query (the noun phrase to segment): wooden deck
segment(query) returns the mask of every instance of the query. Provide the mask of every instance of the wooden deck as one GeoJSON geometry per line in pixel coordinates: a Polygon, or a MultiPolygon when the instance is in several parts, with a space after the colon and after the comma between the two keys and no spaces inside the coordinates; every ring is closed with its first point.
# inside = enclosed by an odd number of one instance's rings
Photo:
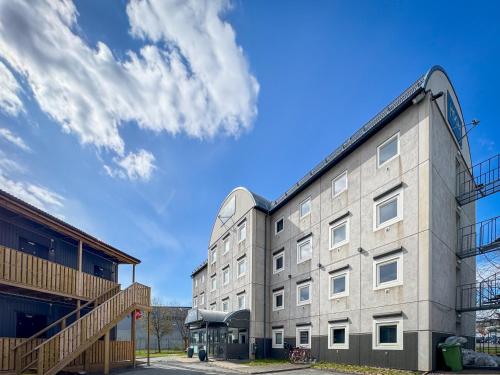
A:
{"type": "Polygon", "coordinates": [[[6,247],[0,246],[0,284],[5,284],[10,286],[26,288],[36,291],[55,294],[66,297],[85,300],[91,300],[117,284],[117,283],[82,272],[70,267],[65,266],[6,247]]]}

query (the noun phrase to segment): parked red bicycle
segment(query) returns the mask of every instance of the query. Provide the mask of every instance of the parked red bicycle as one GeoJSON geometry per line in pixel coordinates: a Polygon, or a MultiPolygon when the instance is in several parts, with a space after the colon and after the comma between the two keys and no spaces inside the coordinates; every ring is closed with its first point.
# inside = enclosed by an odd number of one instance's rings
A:
{"type": "Polygon", "coordinates": [[[289,362],[296,364],[301,364],[310,363],[312,360],[311,350],[307,348],[295,347],[285,342],[284,346],[288,351],[289,362]]]}

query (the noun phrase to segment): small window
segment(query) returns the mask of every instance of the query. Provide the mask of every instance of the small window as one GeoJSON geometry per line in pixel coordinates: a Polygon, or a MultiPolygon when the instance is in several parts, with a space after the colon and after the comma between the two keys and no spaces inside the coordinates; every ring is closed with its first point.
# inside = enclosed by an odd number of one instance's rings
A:
{"type": "Polygon", "coordinates": [[[403,322],[402,318],[387,318],[383,319],[375,319],[373,325],[373,334],[372,343],[373,349],[378,350],[403,350],[403,322]]]}
{"type": "Polygon", "coordinates": [[[195,298],[197,297],[193,298],[193,307],[196,308],[197,306],[197,298],[195,298]]]}
{"type": "Polygon", "coordinates": [[[374,207],[374,230],[386,227],[395,223],[402,219],[402,192],[398,192],[393,195],[380,202],[375,202],[374,207]]]}
{"type": "Polygon", "coordinates": [[[222,302],[222,311],[224,312],[228,312],[229,310],[229,300],[227,299],[223,301],[222,302]]]}
{"type": "Polygon", "coordinates": [[[379,259],[374,262],[374,289],[381,289],[399,285],[403,284],[402,261],[402,254],[400,253],[397,255],[379,259]]]}
{"type": "Polygon", "coordinates": [[[378,167],[382,166],[386,163],[396,158],[399,154],[399,133],[397,133],[379,146],[378,145],[377,151],[378,167]]]}
{"type": "Polygon", "coordinates": [[[329,287],[330,294],[330,298],[338,298],[348,296],[349,292],[349,275],[348,271],[344,271],[346,272],[341,272],[330,275],[330,289],[329,287]]]}
{"type": "Polygon", "coordinates": [[[229,267],[228,267],[223,270],[223,285],[228,285],[230,280],[230,271],[229,267]]]}
{"type": "Polygon", "coordinates": [[[347,170],[340,175],[334,179],[332,181],[332,197],[335,197],[347,190],[348,179],[347,178],[347,170]]]}
{"type": "Polygon", "coordinates": [[[281,218],[275,222],[275,234],[278,234],[283,231],[284,227],[284,219],[283,217],[281,218]]]}
{"type": "Polygon", "coordinates": [[[211,264],[215,264],[217,260],[217,250],[218,249],[214,248],[211,253],[211,264]]]}
{"type": "Polygon", "coordinates": [[[238,242],[240,243],[246,240],[246,222],[245,222],[239,226],[238,229],[238,242]]]}
{"type": "Polygon", "coordinates": [[[298,327],[296,330],[296,338],[297,346],[303,348],[311,348],[311,327],[309,326],[307,327],[298,327]]]}
{"type": "Polygon", "coordinates": [[[198,287],[198,280],[196,277],[194,280],[194,284],[195,288],[198,287]]]}
{"type": "Polygon", "coordinates": [[[307,237],[309,238],[303,240],[297,244],[297,264],[301,263],[308,260],[312,258],[312,241],[311,237],[307,237]]]}
{"type": "Polygon", "coordinates": [[[305,283],[297,286],[297,305],[299,306],[309,304],[311,303],[311,284],[309,283],[305,283]]]}
{"type": "Polygon", "coordinates": [[[302,202],[301,202],[299,210],[300,210],[300,218],[302,218],[310,214],[311,208],[311,199],[310,197],[308,198],[302,202]]]}
{"type": "Polygon", "coordinates": [[[284,271],[284,252],[281,252],[273,256],[273,273],[275,274],[281,272],[283,269],[284,271]]]}
{"type": "Polygon", "coordinates": [[[348,324],[329,324],[328,339],[328,349],[349,349],[349,328],[348,324]]]}
{"type": "Polygon", "coordinates": [[[273,329],[272,334],[272,348],[283,348],[284,346],[284,330],[282,329],[273,329]]]}
{"type": "Polygon", "coordinates": [[[349,223],[347,219],[343,221],[330,226],[330,249],[334,249],[346,244],[349,242],[349,223]]]}
{"type": "Polygon", "coordinates": [[[204,294],[201,294],[200,297],[200,304],[202,307],[205,303],[205,301],[204,294]]]}
{"type": "Polygon", "coordinates": [[[245,294],[241,294],[237,296],[238,308],[240,310],[245,309],[246,307],[246,296],[245,294]]]}
{"type": "Polygon", "coordinates": [[[201,283],[204,284],[205,282],[205,276],[206,275],[202,274],[201,279],[201,283]]]}
{"type": "Polygon", "coordinates": [[[210,305],[210,309],[211,311],[215,311],[216,309],[216,303],[214,303],[210,305]]]}
{"type": "Polygon", "coordinates": [[[280,290],[273,293],[273,311],[276,311],[284,309],[284,290],[280,290]]]}
{"type": "Polygon", "coordinates": [[[217,280],[216,275],[215,275],[211,277],[211,290],[214,291],[217,289],[217,280]]]}
{"type": "Polygon", "coordinates": [[[223,247],[224,249],[223,254],[227,254],[229,251],[231,246],[231,242],[230,237],[227,237],[224,241],[224,247],[223,247]]]}
{"type": "Polygon", "coordinates": [[[237,268],[238,273],[238,277],[241,277],[245,275],[246,273],[246,257],[238,261],[237,268]]]}

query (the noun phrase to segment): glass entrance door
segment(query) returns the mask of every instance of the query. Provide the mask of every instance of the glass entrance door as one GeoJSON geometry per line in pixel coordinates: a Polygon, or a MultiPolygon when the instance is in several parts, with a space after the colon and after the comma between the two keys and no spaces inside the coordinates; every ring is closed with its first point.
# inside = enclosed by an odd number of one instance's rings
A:
{"type": "Polygon", "coordinates": [[[220,359],[225,359],[225,349],[226,331],[226,327],[215,327],[213,328],[209,328],[208,332],[209,338],[208,336],[209,347],[208,351],[209,353],[209,357],[220,359]]]}

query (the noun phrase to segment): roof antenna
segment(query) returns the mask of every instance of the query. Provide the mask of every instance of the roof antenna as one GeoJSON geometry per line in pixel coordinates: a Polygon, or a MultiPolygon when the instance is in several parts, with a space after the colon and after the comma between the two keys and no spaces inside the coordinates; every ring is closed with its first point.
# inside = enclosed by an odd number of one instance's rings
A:
{"type": "Polygon", "coordinates": [[[477,126],[479,125],[480,121],[481,120],[475,119],[471,119],[473,120],[469,123],[464,125],[465,129],[466,127],[466,131],[464,134],[460,139],[459,141],[461,141],[467,136],[469,132],[477,126]],[[469,130],[468,128],[467,130],[467,126],[470,126],[469,130]]]}

